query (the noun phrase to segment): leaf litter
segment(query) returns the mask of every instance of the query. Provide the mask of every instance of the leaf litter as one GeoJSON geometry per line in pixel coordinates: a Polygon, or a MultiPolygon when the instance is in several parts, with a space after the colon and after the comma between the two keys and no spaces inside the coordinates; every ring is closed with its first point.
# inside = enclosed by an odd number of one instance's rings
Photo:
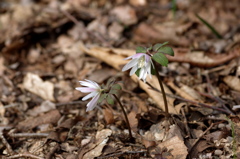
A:
{"type": "Polygon", "coordinates": [[[0,93],[1,97],[0,106],[0,158],[7,158],[118,158],[239,158],[240,154],[239,145],[239,104],[240,100],[239,77],[239,34],[239,1],[235,0],[230,3],[223,1],[216,2],[206,1],[176,1],[177,8],[174,17],[170,1],[142,1],[138,0],[124,1],[91,1],[87,0],[55,1],[42,0],[38,1],[0,1],[0,47],[1,51],[0,62],[0,93]],[[147,80],[150,86],[139,80],[136,76],[129,77],[119,71],[127,63],[123,59],[134,54],[134,49],[138,46],[148,46],[168,41],[174,50],[175,56],[166,56],[170,62],[168,68],[160,68],[159,70],[164,82],[171,117],[168,121],[163,116],[164,105],[161,92],[159,92],[158,83],[155,78],[147,80]],[[104,83],[113,76],[122,82],[123,91],[118,95],[124,104],[136,142],[131,144],[127,139],[128,134],[126,122],[116,104],[111,106],[104,102],[100,109],[85,113],[86,102],[80,100],[85,95],[73,89],[78,86],[78,80],[90,79],[100,83],[104,83]],[[219,41],[207,26],[195,16],[196,13],[216,29],[223,38],[219,41]]]}

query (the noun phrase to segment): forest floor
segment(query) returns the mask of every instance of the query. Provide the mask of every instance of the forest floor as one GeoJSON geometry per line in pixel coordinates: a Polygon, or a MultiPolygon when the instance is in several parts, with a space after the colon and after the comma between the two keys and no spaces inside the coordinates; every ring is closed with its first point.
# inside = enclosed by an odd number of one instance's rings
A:
{"type": "Polygon", "coordinates": [[[21,158],[38,159],[64,159],[119,158],[194,159],[217,159],[240,158],[240,32],[240,0],[229,1],[223,0],[194,0],[128,0],[60,0],[1,0],[0,5],[0,133],[0,158],[5,159],[21,158]],[[169,62],[168,67],[159,67],[158,71],[163,81],[170,114],[169,118],[165,117],[163,97],[156,77],[146,79],[151,86],[138,79],[136,75],[130,76],[128,72],[121,72],[122,68],[129,60],[122,59],[135,54],[136,46],[150,47],[154,44],[168,42],[168,46],[173,48],[175,56],[168,56],[169,62]],[[125,108],[133,134],[134,140],[129,140],[128,128],[122,111],[117,103],[110,105],[103,101],[99,107],[91,111],[86,112],[86,104],[90,101],[81,101],[86,94],[74,89],[80,86],[79,82],[88,79],[104,85],[111,78],[115,78],[122,86],[121,92],[118,96],[125,108]]]}

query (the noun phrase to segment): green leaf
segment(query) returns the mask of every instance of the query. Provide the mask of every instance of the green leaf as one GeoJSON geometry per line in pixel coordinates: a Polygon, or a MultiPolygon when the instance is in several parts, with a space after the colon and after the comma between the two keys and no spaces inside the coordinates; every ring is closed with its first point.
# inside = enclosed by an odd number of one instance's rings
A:
{"type": "Polygon", "coordinates": [[[121,90],[121,85],[117,84],[114,84],[112,87],[112,89],[119,90],[121,90]]]}
{"type": "Polygon", "coordinates": [[[171,56],[174,56],[174,52],[172,48],[168,46],[163,46],[165,47],[161,47],[157,52],[159,53],[163,53],[167,54],[171,56]]]}
{"type": "Polygon", "coordinates": [[[103,94],[102,94],[98,100],[98,103],[101,103],[107,96],[107,94],[105,93],[103,94]]]}
{"type": "Polygon", "coordinates": [[[107,98],[107,103],[110,104],[114,104],[114,101],[112,97],[110,96],[112,95],[108,95],[107,98]]]}
{"type": "Polygon", "coordinates": [[[119,92],[119,90],[115,90],[113,89],[109,91],[109,94],[118,94],[119,92]]]}
{"type": "Polygon", "coordinates": [[[147,49],[145,47],[139,46],[136,48],[136,53],[146,53],[147,51],[147,49]]]}
{"type": "Polygon", "coordinates": [[[152,58],[157,62],[163,66],[167,66],[168,64],[168,60],[166,56],[164,54],[160,53],[155,53],[157,54],[154,54],[152,58]]]}
{"type": "Polygon", "coordinates": [[[223,39],[223,38],[213,26],[211,25],[201,17],[197,14],[195,14],[197,18],[209,28],[215,35],[218,39],[223,39]]]}
{"type": "Polygon", "coordinates": [[[115,82],[115,78],[113,77],[111,78],[107,81],[106,88],[110,87],[112,83],[113,84],[115,82]]]}
{"type": "Polygon", "coordinates": [[[153,46],[153,51],[156,51],[163,46],[169,43],[167,42],[163,42],[165,43],[160,44],[162,43],[158,43],[153,46]]]}

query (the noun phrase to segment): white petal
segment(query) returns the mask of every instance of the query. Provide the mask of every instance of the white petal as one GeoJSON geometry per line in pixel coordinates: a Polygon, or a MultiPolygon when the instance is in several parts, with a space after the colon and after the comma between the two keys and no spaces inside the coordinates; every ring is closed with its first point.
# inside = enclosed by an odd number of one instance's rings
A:
{"type": "Polygon", "coordinates": [[[146,83],[147,72],[144,72],[146,73],[142,76],[144,77],[142,78],[145,83],[146,83]]]}
{"type": "Polygon", "coordinates": [[[95,82],[90,80],[84,79],[87,81],[91,83],[97,87],[95,88],[99,88],[100,90],[100,86],[95,82]]]}
{"type": "Polygon", "coordinates": [[[138,59],[142,57],[140,56],[146,56],[148,54],[144,53],[137,53],[131,57],[134,58],[132,59],[138,58],[138,59]]]}
{"type": "Polygon", "coordinates": [[[98,93],[87,105],[87,110],[85,111],[90,111],[94,109],[96,107],[98,100],[100,96],[100,93],[98,93]]]}
{"type": "Polygon", "coordinates": [[[128,63],[122,68],[122,71],[125,71],[129,69],[135,65],[137,65],[137,63],[138,59],[134,59],[132,60],[128,63]]]}
{"type": "Polygon", "coordinates": [[[141,68],[139,75],[139,79],[143,79],[142,78],[145,72],[145,67],[141,68]]]}
{"type": "Polygon", "coordinates": [[[83,81],[79,81],[82,86],[85,86],[91,88],[96,88],[96,86],[89,82],[83,81]]]}
{"type": "Polygon", "coordinates": [[[83,87],[78,87],[76,88],[75,89],[82,92],[83,93],[89,93],[97,90],[95,88],[83,87]]]}
{"type": "Polygon", "coordinates": [[[138,69],[137,65],[133,67],[130,72],[130,76],[132,76],[138,69]]]}
{"type": "Polygon", "coordinates": [[[124,60],[133,59],[131,58],[135,55],[131,55],[133,56],[130,56],[126,58],[124,58],[124,60]]]}
{"type": "Polygon", "coordinates": [[[88,99],[93,97],[97,95],[95,94],[98,94],[98,92],[94,91],[96,92],[93,92],[89,94],[82,98],[82,101],[88,100],[88,99]]]}
{"type": "Polygon", "coordinates": [[[151,73],[151,65],[150,63],[147,67],[147,73],[149,74],[150,78],[152,78],[151,73]]]}

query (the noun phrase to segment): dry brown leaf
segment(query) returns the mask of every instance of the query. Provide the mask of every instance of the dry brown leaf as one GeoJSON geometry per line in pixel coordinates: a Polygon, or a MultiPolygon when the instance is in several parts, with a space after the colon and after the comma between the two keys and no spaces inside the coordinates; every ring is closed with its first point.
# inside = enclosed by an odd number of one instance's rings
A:
{"type": "Polygon", "coordinates": [[[19,130],[30,129],[34,128],[39,125],[50,123],[56,124],[60,118],[61,116],[58,110],[55,109],[50,111],[45,114],[41,115],[37,117],[31,118],[29,118],[23,121],[18,123],[17,127],[19,130]]]}
{"type": "Polygon", "coordinates": [[[134,37],[133,38],[135,41],[147,43],[156,43],[160,41],[164,42],[165,41],[170,41],[172,45],[173,44],[183,46],[188,46],[189,42],[186,38],[179,38],[179,36],[178,36],[175,28],[177,27],[171,24],[169,25],[156,25],[156,24],[153,26],[146,23],[140,23],[134,33],[134,37]]]}
{"type": "Polygon", "coordinates": [[[176,159],[186,159],[186,157],[188,154],[187,147],[185,145],[183,140],[177,136],[175,136],[159,144],[158,147],[162,148],[166,147],[168,150],[173,149],[171,152],[171,153],[174,157],[176,159]]]}
{"type": "Polygon", "coordinates": [[[2,76],[6,68],[4,65],[4,58],[2,57],[0,57],[0,78],[2,76]]]}
{"type": "Polygon", "coordinates": [[[129,0],[129,3],[134,6],[142,6],[146,5],[147,1],[146,3],[146,0],[129,0]]]}
{"type": "Polygon", "coordinates": [[[85,154],[84,153],[83,159],[88,159],[100,156],[102,153],[102,151],[104,147],[108,141],[109,140],[109,136],[112,134],[112,130],[108,129],[104,129],[102,130],[97,132],[96,137],[97,142],[94,145],[93,149],[92,149],[88,152],[85,154]]]}
{"type": "Polygon", "coordinates": [[[50,81],[46,81],[44,82],[38,75],[31,73],[27,73],[25,77],[24,78],[23,83],[23,87],[27,90],[41,97],[46,100],[55,101],[53,94],[54,94],[54,87],[53,83],[49,82],[50,81]]]}
{"type": "Polygon", "coordinates": [[[130,25],[134,24],[138,21],[135,10],[131,7],[127,5],[125,6],[118,6],[112,9],[111,14],[117,17],[118,20],[122,23],[126,25],[130,25]]]}
{"type": "Polygon", "coordinates": [[[112,76],[116,74],[116,71],[112,69],[106,68],[101,68],[103,69],[99,69],[95,71],[88,76],[88,79],[94,81],[98,83],[102,83],[104,80],[108,79],[112,76]]]}
{"type": "Polygon", "coordinates": [[[28,110],[30,111],[26,112],[32,116],[36,116],[42,113],[44,113],[54,109],[56,109],[56,108],[55,104],[49,101],[45,101],[43,102],[42,102],[40,106],[34,107],[35,108],[28,110]]]}
{"type": "MultiPolygon", "coordinates": [[[[200,51],[196,51],[192,52],[190,49],[184,48],[173,48],[175,56],[171,56],[165,55],[168,57],[169,61],[174,62],[188,63],[194,66],[203,67],[214,67],[225,63],[235,58],[240,56],[240,48],[236,48],[232,50],[227,53],[218,54],[200,51]],[[200,59],[198,58],[201,57],[200,59]]],[[[116,54],[124,56],[124,58],[131,56],[135,54],[135,50],[128,49],[106,48],[99,47],[98,49],[103,50],[116,54]]]]}
{"type": "Polygon", "coordinates": [[[178,95],[184,98],[189,100],[193,100],[194,102],[195,99],[187,93],[176,86],[175,85],[171,80],[170,82],[169,80],[168,85],[178,93],[176,94],[180,94],[178,95]]]}
{"type": "Polygon", "coordinates": [[[111,108],[106,108],[104,109],[103,110],[104,118],[106,122],[107,125],[114,123],[114,117],[113,112],[111,108]]]}
{"type": "MultiPolygon", "coordinates": [[[[118,70],[121,70],[122,66],[128,62],[124,60],[123,61],[124,57],[123,56],[111,53],[114,51],[114,49],[108,50],[110,49],[103,48],[103,49],[99,47],[94,47],[90,49],[86,48],[83,44],[80,48],[80,49],[88,54],[101,60],[118,70]]],[[[141,81],[140,82],[138,78],[136,75],[132,75],[134,76],[131,76],[132,80],[139,84],[139,85],[142,89],[148,93],[148,94],[156,103],[162,110],[165,110],[164,101],[161,99],[163,99],[162,94],[156,92],[150,89],[148,85],[141,81]]],[[[174,99],[170,98],[167,97],[169,112],[173,114],[178,114],[173,106],[173,103],[174,99]]],[[[154,76],[152,79],[148,78],[147,81],[153,85],[155,87],[160,89],[160,87],[157,78],[154,76]]],[[[172,94],[171,92],[165,84],[164,83],[164,88],[166,93],[172,94]]]]}
{"type": "Polygon", "coordinates": [[[238,77],[234,76],[225,76],[227,77],[223,77],[225,78],[223,79],[226,84],[231,88],[234,90],[235,90],[240,92],[240,79],[238,77]]]}
{"type": "Polygon", "coordinates": [[[137,125],[138,127],[138,119],[136,117],[136,112],[135,111],[131,111],[128,115],[128,118],[130,126],[132,130],[132,131],[137,132],[138,130],[137,125]]]}
{"type": "Polygon", "coordinates": [[[200,101],[203,102],[201,99],[201,96],[192,88],[186,85],[182,84],[181,85],[181,90],[185,92],[195,100],[199,101],[200,103],[200,101]]]}

